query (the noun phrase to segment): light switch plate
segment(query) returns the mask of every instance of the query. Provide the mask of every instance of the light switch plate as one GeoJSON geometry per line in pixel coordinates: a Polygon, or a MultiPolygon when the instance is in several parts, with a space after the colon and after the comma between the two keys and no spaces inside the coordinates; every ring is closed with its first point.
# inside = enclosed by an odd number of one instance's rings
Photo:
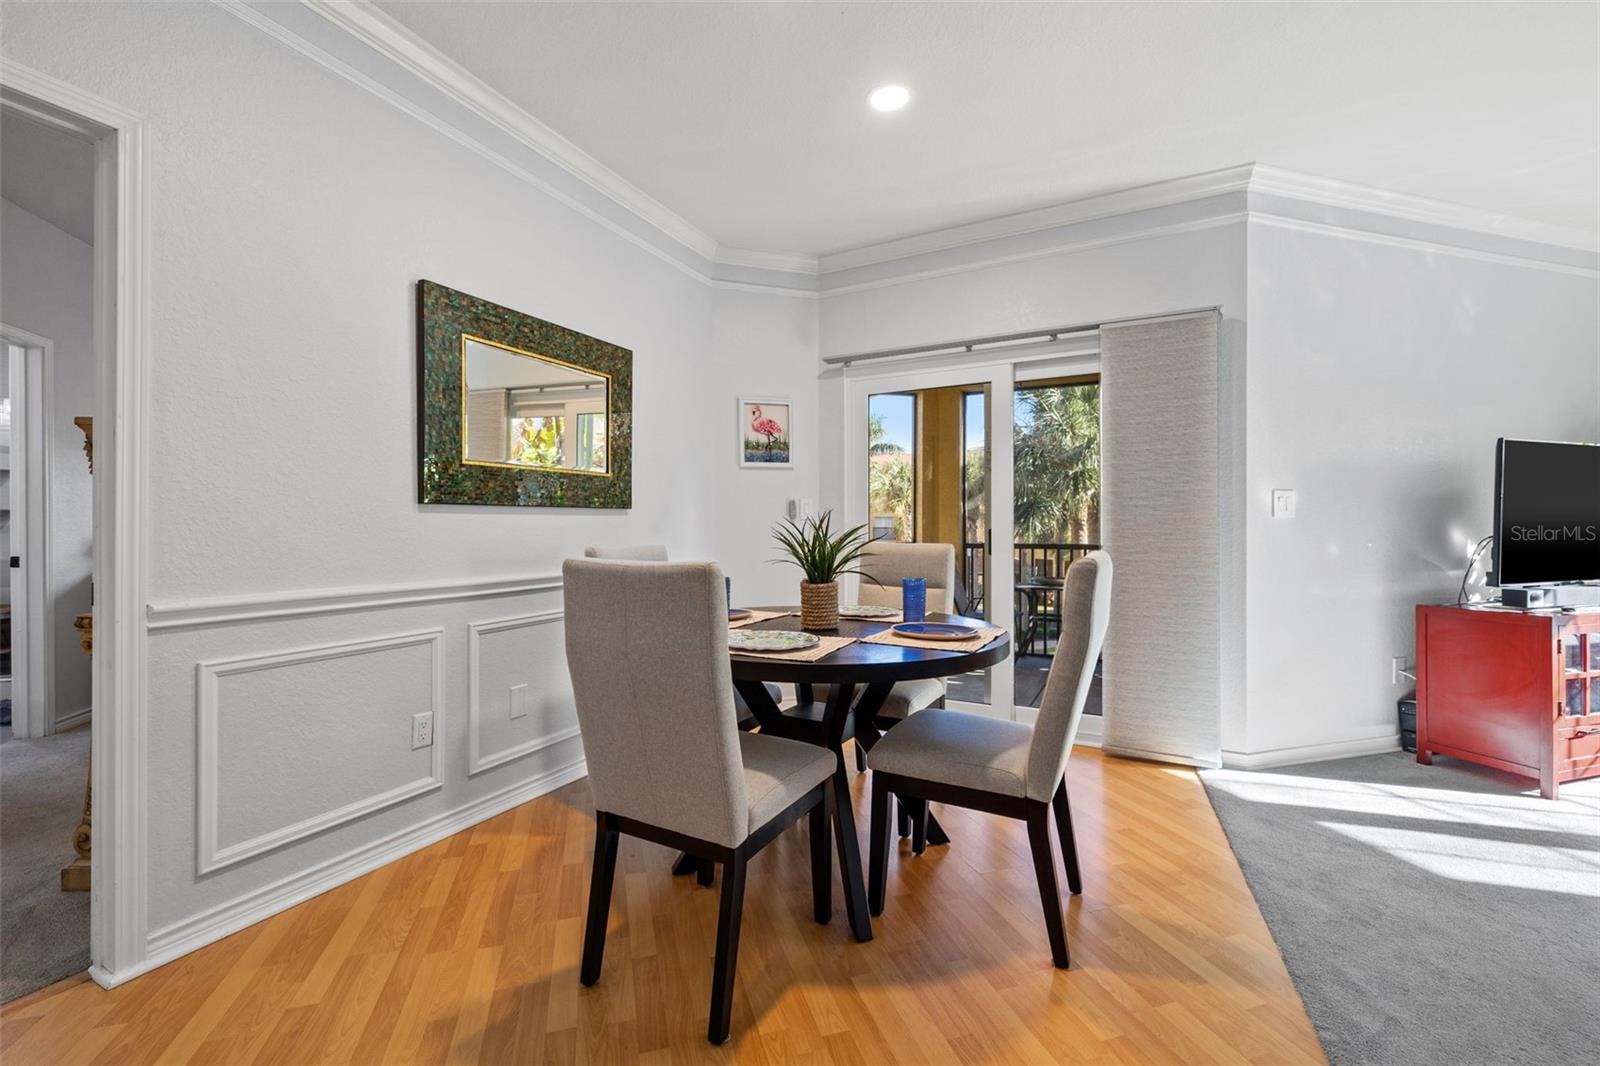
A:
{"type": "Polygon", "coordinates": [[[433,742],[433,712],[424,712],[413,715],[412,743],[410,747],[414,750],[431,746],[433,742]]]}
{"type": "Polygon", "coordinates": [[[1273,518],[1295,518],[1296,502],[1294,490],[1282,489],[1274,489],[1272,493],[1271,513],[1273,518]]]}
{"type": "Polygon", "coordinates": [[[528,684],[524,683],[510,687],[510,718],[514,720],[524,717],[528,714],[528,684]]]}

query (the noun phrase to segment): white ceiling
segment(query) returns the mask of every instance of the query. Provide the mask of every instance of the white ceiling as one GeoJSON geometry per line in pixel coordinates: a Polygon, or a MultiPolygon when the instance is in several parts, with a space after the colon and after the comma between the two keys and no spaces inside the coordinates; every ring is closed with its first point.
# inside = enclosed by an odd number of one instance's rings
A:
{"type": "Polygon", "coordinates": [[[1252,161],[1593,232],[1600,198],[1600,7],[1594,5],[825,3],[649,4],[383,2],[381,10],[597,159],[728,247],[818,255],[1252,161]],[[869,89],[891,80],[911,87],[914,102],[898,115],[872,113],[864,102],[869,89]]]}
{"type": "Polygon", "coordinates": [[[91,141],[41,125],[6,108],[0,112],[0,196],[84,242],[93,243],[94,172],[94,149],[91,141]]]}

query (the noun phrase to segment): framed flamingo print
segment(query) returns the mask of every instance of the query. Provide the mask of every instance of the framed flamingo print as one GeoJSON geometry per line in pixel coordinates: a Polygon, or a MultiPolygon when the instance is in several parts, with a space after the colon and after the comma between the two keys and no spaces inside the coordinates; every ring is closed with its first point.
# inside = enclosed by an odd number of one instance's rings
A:
{"type": "Polygon", "coordinates": [[[792,405],[788,400],[739,398],[739,459],[741,467],[792,468],[792,405]]]}

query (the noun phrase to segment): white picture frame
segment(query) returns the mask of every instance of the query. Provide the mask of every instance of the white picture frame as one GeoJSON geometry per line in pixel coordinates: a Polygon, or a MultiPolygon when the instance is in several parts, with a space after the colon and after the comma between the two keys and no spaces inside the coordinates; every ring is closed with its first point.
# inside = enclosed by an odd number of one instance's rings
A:
{"type": "Polygon", "coordinates": [[[793,406],[791,400],[780,398],[739,397],[736,423],[738,460],[740,468],[793,469],[793,406]]]}

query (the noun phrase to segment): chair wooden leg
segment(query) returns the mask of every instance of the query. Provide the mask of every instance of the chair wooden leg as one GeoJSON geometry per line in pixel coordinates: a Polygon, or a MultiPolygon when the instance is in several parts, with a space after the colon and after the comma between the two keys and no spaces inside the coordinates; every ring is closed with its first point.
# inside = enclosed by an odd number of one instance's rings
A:
{"type": "Polygon", "coordinates": [[[862,873],[859,843],[857,839],[848,777],[844,766],[842,753],[838,753],[838,764],[829,784],[833,794],[834,829],[846,906],[847,917],[856,940],[864,943],[873,939],[862,873]]]}
{"type": "Polygon", "coordinates": [[[814,917],[818,924],[828,924],[831,919],[831,838],[829,802],[825,791],[823,796],[809,812],[810,853],[814,917]]]}
{"type": "Polygon", "coordinates": [[[1057,826],[1059,842],[1066,874],[1067,882],[1070,893],[1074,895],[1082,895],[1082,885],[1074,832],[1064,777],[1052,799],[1057,826]]]}
{"type": "Polygon", "coordinates": [[[897,828],[899,838],[909,838],[912,833],[912,821],[907,801],[896,795],[895,801],[897,828]]]}
{"type": "Polygon", "coordinates": [[[1042,802],[1029,802],[1026,818],[1031,848],[1054,965],[1061,969],[1069,968],[1069,958],[1049,830],[1049,804],[1042,802]]]}
{"type": "Polygon", "coordinates": [[[858,773],[863,773],[867,771],[866,753],[863,747],[858,742],[855,746],[855,758],[856,768],[858,773]]]}
{"type": "Polygon", "coordinates": [[[889,808],[890,800],[887,784],[879,775],[875,775],[871,785],[871,806],[869,830],[870,847],[869,896],[869,909],[872,916],[881,916],[885,907],[886,895],[887,860],[890,841],[889,808]]]}
{"type": "Polygon", "coordinates": [[[715,881],[715,863],[709,859],[698,859],[697,882],[701,887],[710,887],[715,881]]]}
{"type": "Polygon", "coordinates": [[[708,1040],[713,1044],[723,1044],[730,1034],[735,974],[743,907],[747,859],[741,851],[736,851],[731,859],[724,863],[723,878],[717,932],[711,1002],[708,1026],[708,1040]]]}
{"type": "Polygon", "coordinates": [[[596,983],[601,973],[618,846],[618,832],[614,815],[596,812],[596,837],[584,943],[579,981],[586,987],[596,983]]]}

